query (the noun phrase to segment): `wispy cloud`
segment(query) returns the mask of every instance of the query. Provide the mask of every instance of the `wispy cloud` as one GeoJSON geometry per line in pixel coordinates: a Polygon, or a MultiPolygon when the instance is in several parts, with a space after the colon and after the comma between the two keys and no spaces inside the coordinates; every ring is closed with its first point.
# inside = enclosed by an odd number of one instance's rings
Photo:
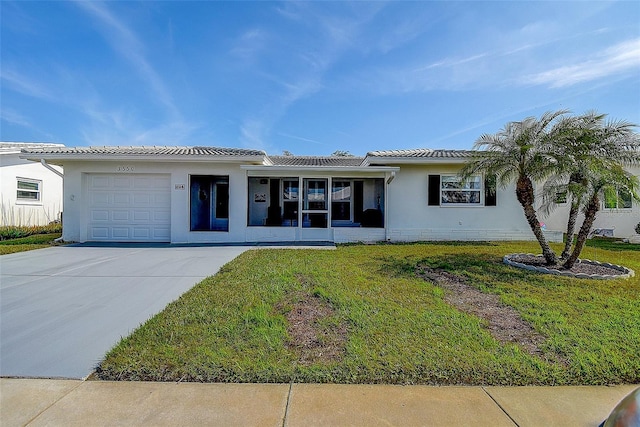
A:
{"type": "Polygon", "coordinates": [[[538,73],[526,76],[522,80],[523,84],[548,85],[554,88],[570,86],[577,84],[605,78],[631,72],[640,73],[640,38],[623,42],[611,47],[596,55],[594,59],[585,60],[574,64],[562,66],[538,73]]]}
{"type": "Polygon", "coordinates": [[[53,94],[42,84],[33,80],[26,76],[13,70],[9,69],[5,65],[2,70],[1,77],[6,87],[28,96],[45,100],[50,100],[54,99],[53,94]]]}
{"type": "Polygon", "coordinates": [[[260,28],[251,28],[243,33],[235,42],[231,49],[230,53],[235,56],[243,59],[249,61],[255,60],[257,55],[263,50],[268,41],[268,35],[266,31],[260,28]]]}
{"type": "Polygon", "coordinates": [[[32,128],[33,126],[31,122],[27,118],[20,114],[10,109],[3,108],[0,112],[0,116],[2,120],[8,123],[15,125],[21,126],[27,128],[32,128]]]}
{"type": "Polygon", "coordinates": [[[303,137],[286,133],[282,132],[278,132],[278,135],[288,138],[289,138],[305,142],[313,143],[314,144],[325,145],[324,143],[317,140],[303,137]]]}
{"type": "Polygon", "coordinates": [[[152,91],[153,97],[168,109],[169,113],[176,117],[180,116],[179,112],[175,105],[172,97],[170,93],[159,74],[152,66],[146,58],[144,52],[144,45],[135,34],[124,22],[120,20],[109,10],[105,4],[98,2],[77,1],[76,4],[87,13],[96,19],[101,25],[101,32],[106,41],[111,45],[113,49],[126,59],[133,67],[140,76],[143,81],[148,84],[152,91]]]}
{"type": "MultiPolygon", "coordinates": [[[[245,146],[267,149],[269,135],[277,122],[297,103],[323,90],[325,77],[339,60],[349,52],[356,49],[361,50],[361,45],[358,40],[365,27],[384,6],[384,2],[365,6],[353,7],[345,3],[335,3],[333,8],[321,7],[313,3],[287,2],[274,9],[277,14],[295,28],[304,26],[303,36],[284,46],[278,44],[279,40],[268,36],[263,30],[252,28],[242,33],[236,43],[232,53],[256,60],[259,53],[268,52],[271,64],[278,62],[281,54],[285,53],[285,67],[278,70],[277,77],[268,77],[271,81],[276,83],[275,94],[267,105],[247,116],[240,127],[240,142],[245,146]]],[[[265,63],[256,63],[253,72],[262,76],[274,76],[266,70],[269,66],[265,63]]],[[[280,147],[273,147],[278,152],[280,147]]]]}

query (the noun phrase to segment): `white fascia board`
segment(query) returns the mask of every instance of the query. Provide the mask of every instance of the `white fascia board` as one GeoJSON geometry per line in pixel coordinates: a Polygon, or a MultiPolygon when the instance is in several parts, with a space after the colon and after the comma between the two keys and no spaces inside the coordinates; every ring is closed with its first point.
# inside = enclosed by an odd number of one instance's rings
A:
{"type": "Polygon", "coordinates": [[[468,159],[462,158],[448,158],[444,157],[436,158],[407,158],[385,157],[376,157],[371,159],[367,158],[363,163],[363,165],[370,165],[371,163],[380,164],[414,165],[441,164],[462,164],[466,163],[468,159]]]}
{"type": "Polygon", "coordinates": [[[279,174],[279,175],[295,173],[303,174],[323,172],[334,173],[350,173],[363,174],[372,173],[381,175],[388,173],[397,172],[401,169],[398,167],[380,166],[359,167],[349,166],[275,166],[253,165],[240,165],[241,169],[247,170],[250,176],[251,175],[257,176],[256,173],[260,173],[279,174]]]}
{"type": "Polygon", "coordinates": [[[211,163],[253,163],[261,165],[271,163],[265,156],[227,156],[175,155],[167,156],[157,155],[153,156],[139,155],[128,155],[64,154],[65,155],[44,153],[42,154],[29,154],[21,155],[20,158],[29,160],[39,162],[43,159],[54,164],[61,165],[69,161],[111,161],[159,162],[171,162],[182,163],[186,162],[211,163]]]}

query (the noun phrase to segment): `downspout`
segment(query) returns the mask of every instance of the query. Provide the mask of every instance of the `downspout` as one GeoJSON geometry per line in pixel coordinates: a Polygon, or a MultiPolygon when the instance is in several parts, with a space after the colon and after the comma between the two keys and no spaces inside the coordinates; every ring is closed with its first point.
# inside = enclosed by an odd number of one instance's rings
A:
{"type": "Polygon", "coordinates": [[[64,178],[64,177],[63,173],[57,170],[47,163],[45,159],[41,159],[41,161],[40,161],[43,166],[57,175],[62,178],[64,178]]]}
{"type": "Polygon", "coordinates": [[[388,227],[389,209],[389,185],[393,180],[395,178],[396,172],[392,171],[389,176],[385,181],[385,195],[384,202],[385,206],[384,219],[385,241],[389,241],[390,239],[388,227]]]}
{"type": "MultiPolygon", "coordinates": [[[[51,166],[47,163],[45,159],[41,159],[40,162],[43,166],[54,173],[59,176],[59,177],[64,179],[64,174],[51,166]]],[[[63,238],[62,236],[53,240],[55,243],[59,243],[63,242],[63,238]]]]}

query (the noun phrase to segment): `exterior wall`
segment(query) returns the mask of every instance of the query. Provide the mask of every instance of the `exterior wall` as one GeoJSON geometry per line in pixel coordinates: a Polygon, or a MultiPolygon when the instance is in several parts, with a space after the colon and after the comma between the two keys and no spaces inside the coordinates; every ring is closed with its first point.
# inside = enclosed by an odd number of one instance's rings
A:
{"type": "MultiPolygon", "coordinates": [[[[637,234],[634,229],[640,221],[640,202],[634,200],[631,209],[607,209],[602,205],[591,230],[602,229],[613,230],[613,237],[620,238],[628,238],[637,234]]],[[[551,230],[565,233],[570,205],[566,203],[559,206],[544,219],[547,230],[551,230]]],[[[640,167],[630,168],[630,172],[640,179],[640,167]]],[[[579,215],[577,220],[576,229],[576,234],[584,219],[583,215],[579,215]]]]}
{"type": "Polygon", "coordinates": [[[146,174],[169,174],[171,178],[171,243],[194,243],[241,242],[245,241],[246,218],[246,204],[247,194],[245,173],[238,165],[202,163],[128,162],[123,163],[106,161],[102,162],[70,161],[65,164],[65,175],[64,194],[66,211],[63,220],[63,240],[83,242],[87,240],[87,215],[86,208],[88,204],[87,189],[87,174],[101,173],[114,174],[123,173],[146,174]],[[189,179],[190,175],[216,175],[229,176],[229,231],[190,231],[190,202],[189,179]]]}
{"type": "MultiPolygon", "coordinates": [[[[431,165],[402,165],[393,180],[387,184],[381,201],[386,228],[342,227],[319,229],[286,227],[247,226],[249,194],[247,177],[288,177],[301,176],[307,178],[381,178],[380,173],[329,172],[315,172],[306,174],[301,172],[247,170],[236,164],[226,164],[187,162],[130,162],[122,163],[111,161],[69,161],[65,163],[63,237],[67,241],[87,241],[87,174],[102,173],[169,174],[171,198],[171,243],[260,242],[326,240],[345,242],[448,240],[534,240],[521,208],[515,197],[513,187],[498,189],[497,206],[427,206],[428,174],[456,173],[460,165],[453,164],[431,165]],[[229,176],[229,231],[190,231],[190,175],[214,175],[229,176]]],[[[554,218],[545,219],[549,241],[562,241],[561,227],[556,227],[554,218]]],[[[634,213],[624,215],[634,227],[634,213]]],[[[365,199],[365,208],[378,201],[365,199]]],[[[636,203],[633,211],[637,216],[638,208],[636,203]]],[[[48,172],[42,165],[34,164],[48,172]]]]}
{"type": "MultiPolygon", "coordinates": [[[[0,155],[0,226],[13,225],[45,225],[60,219],[63,206],[62,199],[63,179],[39,163],[21,159],[18,153],[8,153],[0,155]],[[17,199],[17,178],[23,178],[42,181],[39,201],[25,201],[17,199]]],[[[58,170],[62,173],[62,168],[54,166],[58,170]]]]}
{"type": "MultiPolygon", "coordinates": [[[[402,165],[395,179],[388,185],[387,222],[387,239],[391,241],[458,240],[534,240],[535,238],[526,221],[522,209],[515,196],[513,187],[502,189],[498,188],[497,197],[497,206],[484,206],[483,194],[480,206],[428,206],[428,174],[455,174],[461,166],[453,164],[443,164],[441,165],[402,165]]],[[[563,234],[551,232],[546,234],[550,241],[561,241],[563,234]]]]}

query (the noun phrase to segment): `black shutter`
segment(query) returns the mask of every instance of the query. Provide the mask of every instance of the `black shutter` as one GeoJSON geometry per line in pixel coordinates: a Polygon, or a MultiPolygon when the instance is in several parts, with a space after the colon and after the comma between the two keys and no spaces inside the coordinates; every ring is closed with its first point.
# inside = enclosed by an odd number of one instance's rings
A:
{"type": "Polygon", "coordinates": [[[428,206],[440,206],[440,175],[428,175],[428,206]]]}
{"type": "Polygon", "coordinates": [[[497,190],[496,175],[487,175],[484,182],[485,200],[485,206],[497,206],[497,190]]]}

